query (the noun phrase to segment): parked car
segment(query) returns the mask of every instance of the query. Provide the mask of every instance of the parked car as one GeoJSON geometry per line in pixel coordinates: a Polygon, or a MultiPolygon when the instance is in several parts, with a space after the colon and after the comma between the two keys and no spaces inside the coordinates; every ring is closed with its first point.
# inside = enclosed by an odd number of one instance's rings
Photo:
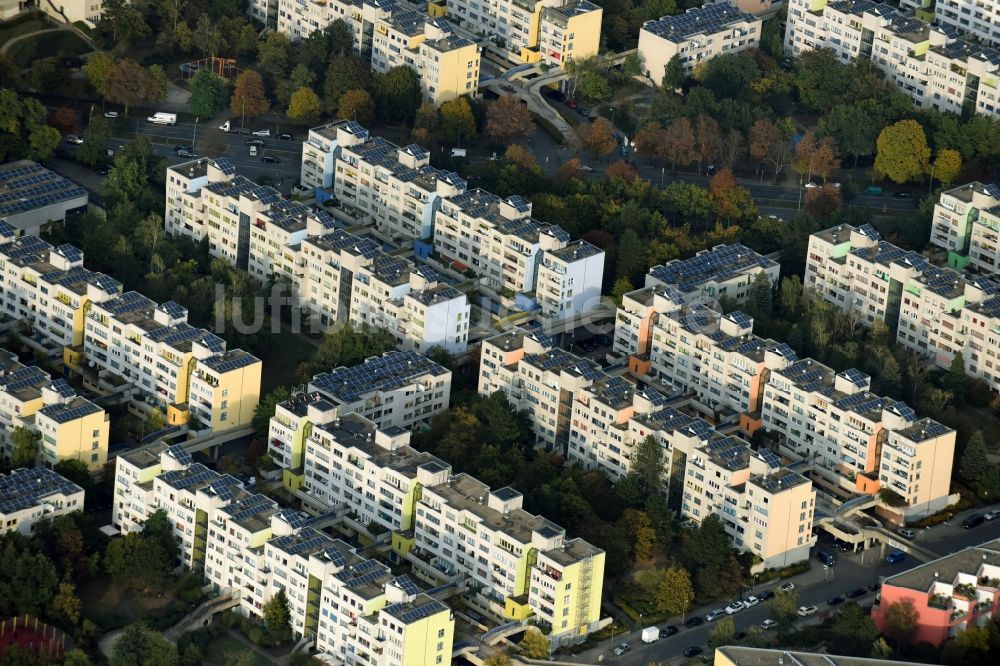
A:
{"type": "Polygon", "coordinates": [[[827,599],[827,604],[830,606],[835,606],[844,603],[845,599],[842,595],[836,595],[827,599]]]}
{"type": "Polygon", "coordinates": [[[766,619],[760,623],[760,627],[765,630],[769,630],[777,627],[778,623],[771,619],[766,619]]]}
{"type": "Polygon", "coordinates": [[[711,622],[715,621],[727,615],[726,611],[722,609],[715,609],[706,614],[705,619],[706,621],[711,622]]]}
{"type": "Polygon", "coordinates": [[[1000,517],[1000,510],[991,510],[983,514],[984,520],[987,521],[992,521],[1000,517]]]}
{"type": "Polygon", "coordinates": [[[897,550],[891,553],[885,557],[885,562],[888,564],[895,564],[901,562],[905,559],[905,553],[897,550]]]}
{"type": "Polygon", "coordinates": [[[774,598],[775,594],[772,590],[765,590],[758,594],[757,597],[761,602],[767,601],[768,600],[774,598]]]}
{"type": "Polygon", "coordinates": [[[700,626],[704,623],[704,618],[697,615],[687,619],[684,623],[687,628],[692,628],[700,626]]]}
{"type": "Polygon", "coordinates": [[[914,530],[906,528],[901,528],[896,531],[899,535],[907,539],[913,539],[916,537],[916,533],[914,530]]]}
{"type": "Polygon", "coordinates": [[[676,626],[671,625],[661,628],[659,632],[659,636],[661,639],[670,637],[678,633],[680,629],[676,626]]]}
{"type": "Polygon", "coordinates": [[[816,555],[816,559],[828,567],[836,565],[836,557],[831,553],[824,551],[817,551],[816,555]]]}
{"type": "Polygon", "coordinates": [[[261,146],[265,145],[263,140],[259,139],[249,139],[244,142],[248,146],[261,146]]]}
{"type": "Polygon", "coordinates": [[[268,129],[262,129],[253,132],[253,136],[264,137],[270,137],[272,132],[268,129]]]}
{"type": "Polygon", "coordinates": [[[194,151],[187,147],[175,147],[175,153],[178,157],[191,158],[197,157],[197,155],[194,151]]]}
{"type": "Polygon", "coordinates": [[[112,119],[116,119],[119,117],[119,113],[115,111],[107,111],[103,114],[105,118],[112,119]]]}
{"type": "Polygon", "coordinates": [[[711,176],[715,174],[716,170],[716,166],[713,164],[709,164],[706,168],[706,175],[711,176]]]}
{"type": "Polygon", "coordinates": [[[745,609],[746,607],[742,601],[734,601],[725,607],[725,613],[728,615],[732,615],[737,613],[745,609]]]}
{"type": "Polygon", "coordinates": [[[818,610],[816,606],[812,605],[803,605],[798,608],[797,613],[799,616],[804,617],[809,616],[815,614],[818,610]]]}
{"type": "Polygon", "coordinates": [[[594,172],[594,168],[588,165],[581,165],[580,170],[586,173],[590,173],[594,172]]]}
{"type": "Polygon", "coordinates": [[[747,637],[747,632],[745,631],[739,630],[741,631],[736,631],[732,637],[736,640],[742,640],[747,637]]]}
{"type": "Polygon", "coordinates": [[[287,133],[281,133],[276,136],[277,139],[281,140],[290,141],[293,139],[293,135],[289,133],[285,132],[287,133]]]}
{"type": "Polygon", "coordinates": [[[558,102],[563,102],[567,99],[565,94],[563,92],[553,89],[546,91],[545,96],[548,98],[558,102]]]}
{"type": "Polygon", "coordinates": [[[969,529],[976,527],[983,524],[985,520],[984,516],[981,514],[973,514],[964,519],[961,524],[962,528],[969,529]]]}
{"type": "Polygon", "coordinates": [[[703,648],[699,646],[688,646],[682,653],[684,657],[689,658],[695,657],[703,652],[703,648]]]}
{"type": "Polygon", "coordinates": [[[106,166],[101,167],[101,169],[97,172],[101,176],[108,176],[110,173],[111,167],[106,165],[106,166]]]}
{"type": "Polygon", "coordinates": [[[791,582],[787,582],[780,585],[778,589],[783,592],[790,592],[795,590],[795,585],[791,582]]]}
{"type": "Polygon", "coordinates": [[[64,142],[75,145],[79,145],[83,143],[83,140],[78,136],[74,134],[70,134],[65,137],[64,142]]]}
{"type": "Polygon", "coordinates": [[[864,588],[859,587],[846,593],[845,596],[849,599],[854,599],[864,596],[869,592],[864,588]]]}
{"type": "Polygon", "coordinates": [[[849,552],[853,549],[853,545],[839,539],[835,539],[834,544],[834,548],[842,552],[849,552]]]}
{"type": "Polygon", "coordinates": [[[262,162],[270,164],[280,164],[281,162],[280,158],[273,156],[268,155],[262,157],[262,162]]]}
{"type": "Polygon", "coordinates": [[[576,109],[578,105],[576,101],[575,100],[570,98],[570,99],[565,100],[565,104],[568,108],[572,109],[576,109]]]}
{"type": "Polygon", "coordinates": [[[743,603],[744,603],[745,608],[750,608],[755,606],[760,603],[760,599],[756,596],[751,595],[746,598],[743,603]]]}
{"type": "Polygon", "coordinates": [[[912,193],[908,191],[899,191],[901,192],[897,192],[892,195],[896,198],[912,198],[912,193]]]}
{"type": "Polygon", "coordinates": [[[821,187],[819,184],[811,181],[809,182],[808,182],[804,185],[805,189],[812,189],[821,187]]]}
{"type": "Polygon", "coordinates": [[[615,647],[613,651],[616,656],[622,656],[627,652],[631,650],[631,646],[627,643],[622,643],[615,647]]]}

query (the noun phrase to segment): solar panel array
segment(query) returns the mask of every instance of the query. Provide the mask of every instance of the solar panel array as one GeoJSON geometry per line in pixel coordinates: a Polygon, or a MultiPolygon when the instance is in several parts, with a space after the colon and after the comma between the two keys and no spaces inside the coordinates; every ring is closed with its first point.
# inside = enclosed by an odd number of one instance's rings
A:
{"type": "Polygon", "coordinates": [[[211,333],[206,333],[198,342],[212,352],[222,354],[225,350],[225,342],[219,337],[211,333]]]}
{"type": "Polygon", "coordinates": [[[83,252],[74,246],[68,243],[57,246],[54,250],[54,252],[65,258],[68,262],[73,263],[79,262],[83,260],[83,252]]]}
{"type": "Polygon", "coordinates": [[[896,401],[888,408],[892,411],[899,415],[900,417],[909,422],[915,421],[917,417],[915,410],[904,402],[896,401]]]}
{"type": "Polygon", "coordinates": [[[259,360],[255,357],[239,350],[236,350],[225,355],[212,357],[201,362],[213,370],[220,373],[228,372],[252,365],[259,360]]]}
{"type": "Polygon", "coordinates": [[[282,508],[278,515],[288,524],[294,529],[298,529],[304,526],[306,520],[299,513],[290,508],[282,508]]]}
{"type": "Polygon", "coordinates": [[[50,388],[56,392],[61,398],[70,398],[76,395],[76,393],[72,386],[63,378],[58,378],[51,383],[50,388]]]}
{"type": "Polygon", "coordinates": [[[255,493],[243,499],[225,506],[222,510],[234,521],[241,522],[269,511],[276,510],[278,505],[275,501],[259,493],[255,493]]]}
{"type": "Polygon", "coordinates": [[[387,609],[402,621],[408,624],[439,613],[448,609],[444,604],[436,600],[432,600],[427,603],[417,607],[399,613],[399,611],[393,612],[393,609],[387,609]]]}
{"type": "Polygon", "coordinates": [[[964,276],[953,269],[927,265],[923,270],[919,280],[926,288],[935,293],[942,296],[947,296],[950,294],[958,295],[964,292],[964,276]]]}
{"type": "Polygon", "coordinates": [[[158,478],[168,485],[178,490],[182,490],[206,484],[220,476],[214,471],[209,469],[200,463],[195,463],[190,465],[186,469],[178,470],[172,470],[161,474],[158,478]]]}
{"type": "Polygon", "coordinates": [[[167,448],[166,453],[180,464],[187,465],[192,464],[193,459],[190,453],[180,444],[176,444],[167,448]]]}
{"type": "Polygon", "coordinates": [[[753,15],[739,10],[727,4],[712,4],[693,9],[675,16],[665,16],[657,20],[648,21],[643,25],[642,29],[673,42],[680,42],[697,35],[704,34],[710,35],[719,32],[732,23],[748,21],[752,22],[756,20],[753,15]]]}
{"type": "Polygon", "coordinates": [[[151,310],[156,306],[155,302],[139,293],[134,291],[129,291],[116,298],[101,304],[99,306],[113,316],[118,316],[142,310],[151,310]]]}
{"type": "Polygon", "coordinates": [[[24,166],[0,171],[0,183],[4,190],[0,197],[0,216],[8,216],[81,197],[87,197],[87,191],[73,182],[54,173],[34,162],[24,166]]]}
{"type": "Polygon", "coordinates": [[[69,404],[62,404],[46,405],[39,410],[42,414],[50,418],[57,423],[67,423],[75,420],[95,413],[102,410],[94,404],[86,400],[81,398],[69,404]]]}
{"type": "Polygon", "coordinates": [[[428,373],[437,376],[447,372],[441,365],[411,350],[412,351],[391,351],[380,357],[370,359],[356,366],[339,368],[331,372],[316,375],[311,382],[315,389],[334,399],[344,402],[351,402],[362,396],[372,392],[392,390],[410,384],[414,378],[428,373]]]}
{"type": "Polygon", "coordinates": [[[221,171],[224,175],[231,176],[235,174],[236,170],[235,166],[231,160],[227,158],[217,158],[214,162],[215,167],[221,171]]]}
{"type": "Polygon", "coordinates": [[[350,587],[356,587],[368,584],[373,584],[389,576],[390,575],[389,568],[377,560],[367,559],[340,572],[337,576],[346,585],[350,587]]]}
{"type": "Polygon", "coordinates": [[[172,319],[177,319],[182,320],[186,319],[188,313],[187,309],[174,301],[170,300],[163,303],[157,308],[163,312],[172,319]]]}
{"type": "Polygon", "coordinates": [[[744,440],[730,436],[710,441],[705,447],[707,452],[718,462],[722,463],[727,469],[734,470],[745,468],[750,449],[748,444],[744,440]]]}
{"type": "Polygon", "coordinates": [[[342,567],[346,565],[347,559],[339,548],[335,547],[331,547],[323,550],[323,554],[335,567],[342,567]]]}
{"type": "Polygon", "coordinates": [[[781,489],[796,486],[801,484],[807,482],[806,478],[796,472],[788,471],[783,473],[767,476],[756,477],[757,484],[770,492],[775,492],[781,489]]]}
{"type": "Polygon", "coordinates": [[[284,536],[272,539],[269,543],[282,550],[290,555],[307,555],[326,546],[329,546],[333,542],[332,538],[311,528],[303,528],[297,534],[284,536]]]}
{"type": "Polygon", "coordinates": [[[16,371],[7,376],[0,379],[0,388],[9,393],[14,393],[29,388],[40,388],[48,384],[50,379],[47,373],[35,366],[27,366],[16,371]]]}
{"type": "Polygon", "coordinates": [[[870,377],[856,368],[850,368],[838,374],[839,377],[842,377],[860,389],[864,389],[869,385],[870,377]]]}
{"type": "MultiPolygon", "coordinates": [[[[675,286],[682,291],[689,292],[711,280],[725,280],[754,268],[766,268],[773,265],[772,261],[741,244],[721,245],[686,260],[675,260],[650,270],[649,275],[663,284],[675,286]]],[[[711,5],[717,7],[723,5],[711,5]]]]}
{"type": "Polygon", "coordinates": [[[0,237],[7,238],[12,238],[16,236],[17,232],[15,228],[4,220],[0,220],[0,237]]]}
{"type": "Polygon", "coordinates": [[[37,236],[30,235],[28,236],[23,236],[4,246],[0,252],[11,260],[26,263],[37,263],[45,259],[49,250],[53,247],[48,243],[37,236]]]}
{"type": "Polygon", "coordinates": [[[59,494],[71,494],[82,490],[79,486],[64,478],[50,469],[40,467],[31,469],[24,468],[15,470],[6,475],[0,475],[0,513],[7,514],[26,509],[36,505],[42,500],[48,497],[59,494]]]}
{"type": "Polygon", "coordinates": [[[742,329],[752,329],[753,325],[753,318],[741,311],[736,310],[725,316],[742,329]]]}
{"type": "Polygon", "coordinates": [[[767,464],[770,469],[777,469],[782,466],[781,459],[772,449],[764,448],[755,452],[758,458],[767,464]]]}
{"type": "Polygon", "coordinates": [[[393,583],[402,590],[405,594],[413,596],[419,593],[422,589],[407,575],[405,574],[394,578],[393,583]]]}
{"type": "Polygon", "coordinates": [[[881,240],[881,235],[871,224],[866,223],[857,228],[857,230],[860,234],[872,240],[877,241],[881,240]]]}

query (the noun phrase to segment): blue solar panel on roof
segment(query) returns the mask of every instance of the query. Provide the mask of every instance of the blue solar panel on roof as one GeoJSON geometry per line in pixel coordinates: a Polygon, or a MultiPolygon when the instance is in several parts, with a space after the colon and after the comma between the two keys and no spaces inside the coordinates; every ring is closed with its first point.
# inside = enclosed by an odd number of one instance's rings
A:
{"type": "Polygon", "coordinates": [[[234,175],[236,172],[236,168],[232,161],[227,158],[218,158],[213,161],[216,168],[220,170],[225,175],[234,175]]]}
{"type": "Polygon", "coordinates": [[[840,375],[859,388],[863,388],[867,386],[870,378],[859,370],[855,368],[851,368],[840,373],[840,375]]]}
{"type": "Polygon", "coordinates": [[[184,319],[187,315],[188,310],[174,301],[166,301],[157,308],[162,311],[172,319],[184,319]]]}
{"type": "Polygon", "coordinates": [[[742,329],[752,328],[754,319],[745,313],[737,310],[726,315],[728,319],[729,319],[738,325],[742,329]]]}
{"type": "Polygon", "coordinates": [[[61,398],[69,398],[75,396],[76,393],[72,386],[63,378],[59,378],[52,382],[51,387],[61,398]]]}
{"type": "Polygon", "coordinates": [[[83,260],[83,252],[71,244],[62,244],[55,248],[54,252],[65,258],[68,262],[73,263],[78,262],[83,260]]]}
{"type": "Polygon", "coordinates": [[[180,463],[180,464],[189,465],[194,461],[190,453],[184,449],[183,445],[177,444],[168,447],[166,451],[168,455],[180,463]]]}
{"type": "Polygon", "coordinates": [[[408,595],[415,595],[420,592],[420,588],[408,575],[404,574],[395,578],[393,582],[397,586],[405,593],[408,595]]]}

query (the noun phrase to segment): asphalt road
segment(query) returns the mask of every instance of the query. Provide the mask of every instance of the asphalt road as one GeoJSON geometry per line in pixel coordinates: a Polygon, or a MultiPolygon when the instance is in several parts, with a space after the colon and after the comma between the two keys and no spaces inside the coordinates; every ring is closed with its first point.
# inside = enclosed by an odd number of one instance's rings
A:
{"type": "Polygon", "coordinates": [[[194,123],[179,122],[173,126],[152,124],[144,119],[127,118],[117,121],[110,143],[116,150],[133,139],[137,133],[147,137],[153,144],[155,154],[166,158],[172,164],[190,161],[175,154],[175,146],[181,145],[192,146],[199,156],[212,157],[227,157],[236,165],[237,173],[254,180],[264,176],[270,177],[277,188],[287,193],[299,179],[302,147],[305,136],[300,128],[260,125],[247,125],[248,135],[242,135],[237,132],[222,132],[213,124],[199,123],[196,128],[194,123]],[[246,141],[254,137],[249,136],[249,130],[271,129],[272,138],[261,138],[265,145],[259,149],[256,157],[251,156],[246,141]],[[266,155],[277,157],[281,160],[281,164],[265,164],[260,159],[266,155]],[[287,131],[293,135],[292,141],[284,141],[272,137],[276,134],[287,131]]]}
{"type": "MultiPolygon", "coordinates": [[[[858,554],[847,555],[837,552],[838,563],[828,570],[815,560],[810,571],[788,580],[795,582],[799,605],[815,605],[820,612],[834,610],[825,601],[833,596],[844,595],[847,591],[880,582],[884,577],[901,573],[920,563],[911,557],[892,565],[885,563],[884,557],[889,551],[883,547],[875,547],[858,554]]],[[[599,647],[574,657],[561,657],[566,660],[594,663],[601,661],[628,666],[644,666],[650,662],[683,663],[682,651],[691,646],[699,646],[707,651],[708,638],[712,625],[708,623],[692,629],[685,628],[678,618],[657,626],[676,625],[681,629],[678,634],[647,645],[641,642],[639,629],[602,642],[599,647]],[[630,643],[632,650],[620,657],[613,656],[613,647],[623,642],[630,643]]],[[[918,532],[915,542],[939,554],[944,555],[1000,537],[1000,519],[966,531],[960,527],[961,519],[973,511],[968,511],[956,516],[947,526],[941,525],[918,532]]],[[[737,631],[744,631],[768,618],[768,609],[763,604],[733,615],[737,631]]],[[[696,609],[692,614],[704,615],[713,608],[723,608],[727,603],[720,602],[715,605],[696,609]]],[[[869,593],[855,600],[863,606],[871,606],[875,595],[869,593]]],[[[754,588],[755,593],[766,589],[775,589],[783,581],[774,581],[754,588]]],[[[798,622],[815,621],[814,616],[798,622]]]]}

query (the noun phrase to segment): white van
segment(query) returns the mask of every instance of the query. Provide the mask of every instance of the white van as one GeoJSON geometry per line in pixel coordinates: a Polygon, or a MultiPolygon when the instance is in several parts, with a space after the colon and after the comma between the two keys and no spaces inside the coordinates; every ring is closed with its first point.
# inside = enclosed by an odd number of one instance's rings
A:
{"type": "Polygon", "coordinates": [[[258,155],[258,146],[252,144],[249,148],[249,153],[251,157],[254,157],[258,155]]]}
{"type": "Polygon", "coordinates": [[[157,112],[152,116],[147,118],[147,121],[155,124],[168,125],[176,125],[177,115],[172,113],[157,112]]]}
{"type": "Polygon", "coordinates": [[[459,157],[463,158],[466,157],[466,149],[460,148],[451,148],[451,157],[459,157]]]}
{"type": "Polygon", "coordinates": [[[231,122],[227,120],[223,124],[219,126],[219,130],[223,132],[230,132],[231,128],[231,122]]]}

